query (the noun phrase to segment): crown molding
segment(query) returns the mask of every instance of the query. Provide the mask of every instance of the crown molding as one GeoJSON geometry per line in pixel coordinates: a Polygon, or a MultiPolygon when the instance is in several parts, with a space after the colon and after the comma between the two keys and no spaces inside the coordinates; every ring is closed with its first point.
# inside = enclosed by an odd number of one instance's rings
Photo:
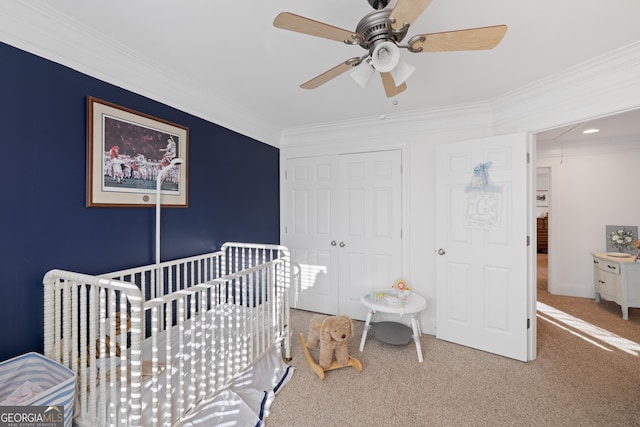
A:
{"type": "Polygon", "coordinates": [[[428,110],[422,110],[399,114],[388,114],[382,119],[378,117],[327,123],[283,129],[281,136],[281,147],[302,146],[310,146],[318,144],[326,145],[328,141],[340,144],[368,140],[415,140],[416,136],[453,133],[463,133],[469,131],[486,130],[491,128],[492,116],[490,105],[483,103],[475,103],[428,110]]]}
{"type": "Polygon", "coordinates": [[[500,133],[519,131],[535,132],[585,120],[603,115],[634,109],[640,105],[640,41],[592,59],[558,73],[505,94],[492,100],[494,115],[494,127],[500,133]]]}

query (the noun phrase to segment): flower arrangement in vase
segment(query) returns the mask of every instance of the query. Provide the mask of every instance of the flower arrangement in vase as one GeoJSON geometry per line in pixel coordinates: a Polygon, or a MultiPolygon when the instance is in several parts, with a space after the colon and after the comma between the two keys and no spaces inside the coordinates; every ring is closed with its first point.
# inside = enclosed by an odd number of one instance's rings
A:
{"type": "Polygon", "coordinates": [[[634,247],[632,243],[635,238],[633,231],[625,228],[620,228],[611,231],[608,237],[608,242],[610,246],[616,248],[621,252],[626,252],[634,247]]]}

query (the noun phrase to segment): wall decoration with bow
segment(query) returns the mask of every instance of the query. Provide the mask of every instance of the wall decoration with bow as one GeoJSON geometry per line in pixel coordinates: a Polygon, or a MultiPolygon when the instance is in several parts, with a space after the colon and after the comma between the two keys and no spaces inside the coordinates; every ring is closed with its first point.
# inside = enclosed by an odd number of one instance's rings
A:
{"type": "Polygon", "coordinates": [[[488,170],[491,165],[491,161],[485,163],[481,163],[474,167],[473,174],[470,184],[465,188],[466,198],[466,208],[465,217],[468,228],[490,229],[494,229],[499,226],[501,217],[502,187],[494,185],[490,181],[488,170]]]}

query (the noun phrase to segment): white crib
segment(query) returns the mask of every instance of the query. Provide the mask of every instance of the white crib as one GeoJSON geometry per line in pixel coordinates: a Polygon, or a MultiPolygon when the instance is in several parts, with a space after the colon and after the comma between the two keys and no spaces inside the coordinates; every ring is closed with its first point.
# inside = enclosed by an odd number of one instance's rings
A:
{"type": "Polygon", "coordinates": [[[281,346],[286,359],[290,358],[289,306],[290,262],[288,250],[283,246],[236,243],[227,243],[217,252],[96,276],[58,270],[49,271],[44,278],[44,354],[76,372],[77,381],[74,423],[81,426],[159,426],[194,425],[199,416],[214,418],[210,405],[221,393],[230,391],[240,382],[247,382],[243,375],[252,370],[259,361],[271,357],[266,363],[278,372],[269,374],[272,395],[293,371],[282,361],[281,346]]]}

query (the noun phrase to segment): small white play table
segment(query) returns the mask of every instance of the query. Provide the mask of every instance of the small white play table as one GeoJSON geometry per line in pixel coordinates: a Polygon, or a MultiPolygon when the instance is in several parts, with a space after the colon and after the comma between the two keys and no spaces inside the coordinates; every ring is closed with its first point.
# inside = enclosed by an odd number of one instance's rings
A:
{"type": "Polygon", "coordinates": [[[368,308],[368,312],[362,336],[359,350],[363,352],[366,339],[370,326],[371,321],[376,312],[398,314],[401,319],[403,315],[410,315],[413,334],[413,339],[415,343],[419,362],[423,364],[423,359],[420,341],[421,330],[416,315],[426,308],[426,300],[421,296],[411,292],[405,303],[397,303],[391,298],[385,298],[392,297],[397,294],[395,290],[375,290],[361,297],[362,304],[368,308]],[[383,293],[387,297],[379,297],[383,293]]]}

